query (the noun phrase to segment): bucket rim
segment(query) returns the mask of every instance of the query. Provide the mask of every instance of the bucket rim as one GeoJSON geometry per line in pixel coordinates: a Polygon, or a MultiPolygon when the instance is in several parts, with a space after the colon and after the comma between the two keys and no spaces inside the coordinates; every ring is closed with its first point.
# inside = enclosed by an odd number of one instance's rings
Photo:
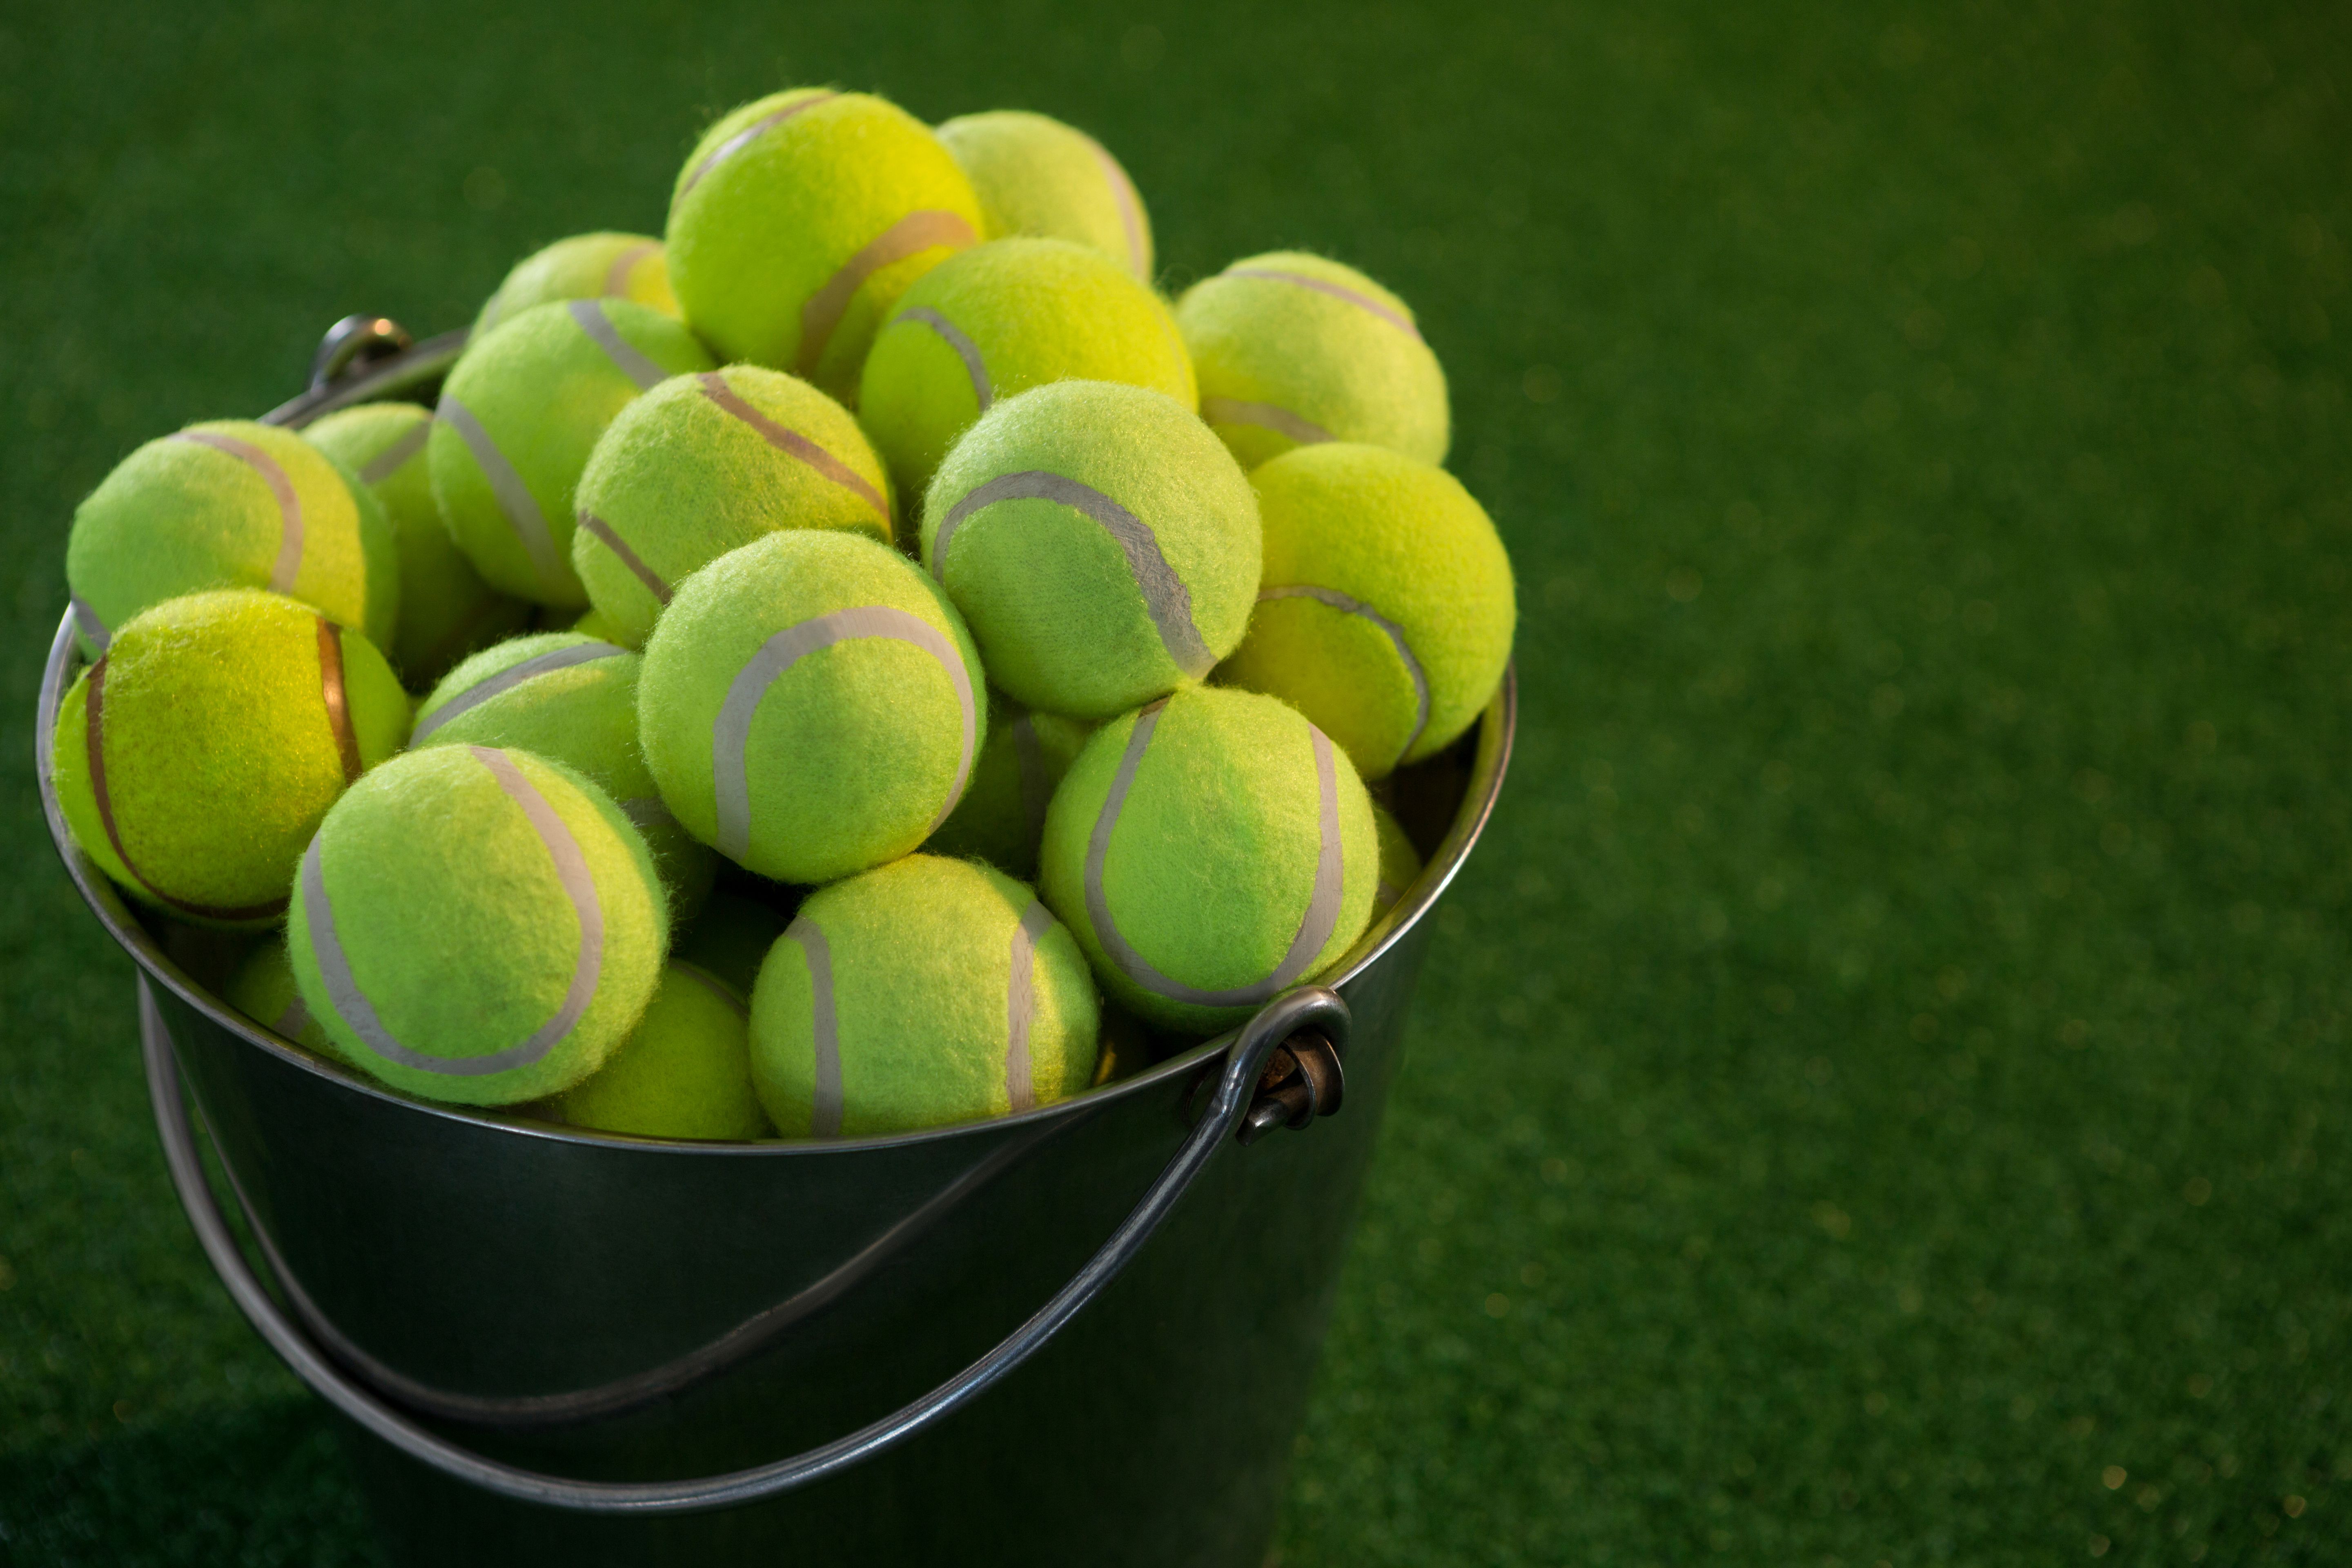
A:
{"type": "MultiPolygon", "coordinates": [[[[35,731],[37,784],[53,844],[82,899],[107,933],[151,980],[240,1042],[351,1092],[408,1110],[526,1138],[614,1149],[733,1159],[804,1157],[985,1136],[1094,1111],[1121,1096],[1149,1092],[1198,1071],[1230,1050],[1241,1027],[1208,1038],[1139,1073],[1031,1110],[939,1127],[868,1137],[816,1140],[706,1141],[655,1138],[564,1126],[489,1107],[450,1106],[403,1094],[276,1035],[227,1004],[186,972],[133,912],[123,894],[71,838],[53,780],[54,731],[58,710],[83,662],[70,606],[61,616],[38,690],[35,731]]],[[[1312,984],[1344,992],[1425,917],[1461,870],[1492,815],[1513,749],[1517,720],[1517,673],[1513,662],[1470,733],[1452,748],[1472,750],[1465,791],[1443,838],[1397,902],[1377,915],[1353,947],[1312,984]]],[[[326,413],[408,391],[445,373],[465,345],[465,331],[445,333],[375,361],[341,381],[306,393],[263,416],[262,422],[299,429],[326,413]]]]}

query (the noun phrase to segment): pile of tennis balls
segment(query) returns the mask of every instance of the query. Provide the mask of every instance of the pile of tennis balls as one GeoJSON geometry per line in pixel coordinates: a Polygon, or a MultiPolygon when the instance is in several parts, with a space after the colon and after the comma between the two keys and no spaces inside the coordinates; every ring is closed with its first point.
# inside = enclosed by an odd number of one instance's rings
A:
{"type": "Polygon", "coordinates": [[[262,1026],[408,1094],[635,1135],[711,1139],[866,1136],[995,1116],[1066,1099],[1181,1037],[1213,1034],[1334,964],[1420,869],[1414,847],[1367,788],[1461,738],[1502,679],[1516,621],[1510,565],[1487,515],[1449,473],[1446,381],[1406,304],[1357,270],[1305,252],[1250,257],[1168,301],[1156,291],[1147,210],[1117,161],[1081,132],[1027,111],[981,112],[930,128],[877,96],[804,88],[751,102],[711,125],[678,172],[664,238],[603,233],[562,240],[520,263],[486,305],[435,406],[366,403],[293,431],[239,420],[199,424],[139,447],[78,509],[68,550],[70,613],[89,664],[65,699],[54,735],[54,785],[76,842],[127,893],[173,921],[257,934],[223,994],[262,1026]]]}

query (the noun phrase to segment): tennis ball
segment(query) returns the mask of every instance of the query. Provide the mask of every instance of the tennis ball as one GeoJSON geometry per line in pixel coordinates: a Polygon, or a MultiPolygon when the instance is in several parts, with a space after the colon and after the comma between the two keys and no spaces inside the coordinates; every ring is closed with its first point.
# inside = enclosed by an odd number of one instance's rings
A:
{"type": "Polygon", "coordinates": [[[608,617],[592,607],[572,623],[568,630],[605,642],[623,643],[623,637],[618,626],[608,617]]]}
{"type": "Polygon", "coordinates": [[[1484,510],[1449,473],[1382,448],[1336,442],[1295,450],[1253,471],[1264,531],[1264,576],[1247,637],[1219,673],[1219,680],[1288,700],[1346,749],[1362,776],[1374,780],[1443,750],[1469,727],[1492,697],[1509,659],[1517,614],[1509,558],[1484,510]]]}
{"type": "Polygon", "coordinates": [[[932,833],[961,799],[986,731],[982,665],[957,612],[904,556],[867,536],[830,531],[793,530],[770,535],[720,557],[684,583],[646,643],[640,682],[640,732],[647,763],[672,813],[697,837],[755,873],[790,882],[824,883],[908,853],[932,833]]]}
{"type": "Polygon", "coordinates": [[[925,850],[939,855],[982,859],[1009,875],[1027,879],[1034,876],[1037,849],[1052,795],[1092,729],[1082,721],[1026,710],[992,691],[987,741],[978,754],[963,799],[926,843],[925,850]]]}
{"type": "Polygon", "coordinates": [[[386,660],[364,637],[285,596],[243,588],[168,599],[121,626],[106,655],[78,679],[60,705],[51,772],[59,804],[77,844],[124,890],[158,909],[210,925],[250,928],[275,925],[284,911],[297,861],[323,816],[352,781],[399,749],[407,731],[410,703],[386,660]]]}
{"type": "Polygon", "coordinates": [[[1403,301],[1353,268],[1308,253],[1278,252],[1245,258],[1192,287],[1180,300],[1176,314],[1199,376],[1202,415],[1247,468],[1297,446],[1336,440],[1378,444],[1430,463],[1443,462],[1451,441],[1446,378],[1403,301]]]}
{"type": "Polygon", "coordinates": [[[785,917],[763,902],[722,889],[713,892],[704,907],[673,945],[674,955],[715,975],[743,996],[751,995],[761,963],[787,922],[785,917]]]}
{"type": "Polygon", "coordinates": [[[604,297],[630,300],[675,318],[682,314],[670,285],[661,242],[646,236],[598,231],[558,240],[518,262],[481,309],[471,331],[476,339],[526,310],[549,302],[604,297]]]}
{"type": "Polygon", "coordinates": [[[433,497],[425,450],[433,417],[427,409],[407,402],[364,404],[327,416],[303,429],[303,437],[351,471],[381,504],[395,537],[400,584],[400,613],[388,654],[407,682],[422,689],[468,652],[520,628],[530,612],[528,604],[498,592],[483,581],[452,540],[433,497]]]}
{"type": "Polygon", "coordinates": [[[142,445],[78,507],[66,548],[72,613],[86,657],[104,652],[111,633],[136,614],[170,598],[211,589],[264,588],[300,600],[383,647],[391,645],[400,616],[400,573],[394,531],[374,496],[337,461],[289,430],[251,422],[215,420],[142,445]]]}
{"type": "Polygon", "coordinates": [[[771,1120],[786,1137],[870,1136],[971,1121],[1055,1103],[1088,1087],[1095,1068],[1098,1019],[1097,997],[1076,943],[1027,885],[972,862],[915,854],[813,893],[762,965],[753,996],[751,1032],[753,1080],[771,1120]]]}
{"type": "Polygon", "coordinates": [[[948,255],[978,243],[982,221],[978,200],[961,169],[927,127],[882,98],[801,88],[771,95],[731,111],[711,126],[690,154],[675,183],[666,235],[672,281],[688,323],[724,357],[792,371],[845,402],[856,396],[858,372],[877,327],[907,286],[948,255]]]}
{"type": "Polygon", "coordinates": [[[859,416],[904,492],[919,496],[956,438],[997,401],[1049,382],[1071,379],[1124,383],[1161,391],[1191,411],[1198,403],[1190,359],[1168,310],[1151,289],[1095,250],[1060,239],[1013,238],[991,242],[950,258],[908,289],[875,340],[860,382],[859,416]]]}
{"type": "Polygon", "coordinates": [[[1131,181],[1117,160],[1091,137],[1046,115],[1017,110],[993,110],[958,117],[940,124],[936,134],[968,175],[980,200],[989,238],[1023,235],[1055,237],[1087,245],[1113,259],[1132,277],[1149,282],[1153,271],[1153,243],[1148,213],[1131,181]]]}
{"type": "Polygon", "coordinates": [[[782,528],[825,528],[866,532],[886,544],[895,537],[891,481],[856,419],[832,398],[794,376],[749,364],[667,382],[621,411],[598,442],[579,483],[572,562],[590,597],[628,646],[640,646],[680,582],[719,555],[782,528]]]}
{"type": "Polygon", "coordinates": [[[605,793],[572,769],[525,752],[450,744],[409,752],[372,772],[331,809],[301,858],[287,940],[300,996],[347,1059],[394,1088],[431,1100],[487,1106],[520,1103],[569,1089],[600,1068],[643,1016],[666,961],[667,903],[643,838],[605,793]]]}
{"type": "Polygon", "coordinates": [[[427,451],[433,492],[453,539],[485,579],[503,592],[557,608],[583,609],[587,595],[570,563],[575,488],[597,437],[629,401],[672,374],[712,369],[710,356],[682,325],[646,306],[617,300],[573,300],[539,305],[512,318],[469,345],[444,385],[427,451]]]}
{"type": "Polygon", "coordinates": [[[1379,847],[1377,881],[1373,903],[1375,915],[1391,908],[1418,879],[1424,864],[1418,851],[1394,816],[1376,803],[1372,807],[1379,847]]]}
{"type": "Polygon", "coordinates": [[[637,703],[641,660],[627,649],[573,632],[551,632],[514,638],[473,656],[446,676],[419,707],[410,745],[464,744],[519,748],[574,768],[610,795],[643,835],[668,892],[673,915],[688,918],[709,894],[716,868],[711,851],[679,826],[663,803],[639,746],[637,703]]]}
{"type": "Polygon", "coordinates": [[[673,959],[665,969],[638,1026],[593,1075],[552,1099],[548,1107],[555,1118],[573,1127],[646,1137],[709,1140],[753,1140],[771,1136],[772,1129],[754,1090],[750,1066],[747,998],[732,986],[696,964],[673,959]]]}
{"type": "Polygon", "coordinates": [[[1259,583],[1261,547],[1255,495],[1233,458],[1184,405],[1158,391],[1102,382],[1066,381],[1039,387],[997,404],[961,438],[943,462],[924,500],[921,558],[967,619],[995,684],[1023,705],[1085,719],[1107,719],[1202,677],[1240,642],[1259,583]]]}
{"type": "Polygon", "coordinates": [[[285,942],[275,934],[254,949],[228,981],[222,994],[224,1000],[260,1026],[318,1054],[339,1059],[339,1054],[323,1028],[310,1015],[299,994],[285,942]]]}
{"type": "Polygon", "coordinates": [[[1379,847],[1369,795],[1344,753],[1295,710],[1265,696],[1217,688],[1188,689],[1102,726],[1087,742],[1053,799],[1041,853],[1041,892],[1073,931],[1109,995],[1149,1023],[1204,1034],[1236,1025],[1286,989],[1315,979],[1347,951],[1369,922],[1377,882],[1379,847]]]}

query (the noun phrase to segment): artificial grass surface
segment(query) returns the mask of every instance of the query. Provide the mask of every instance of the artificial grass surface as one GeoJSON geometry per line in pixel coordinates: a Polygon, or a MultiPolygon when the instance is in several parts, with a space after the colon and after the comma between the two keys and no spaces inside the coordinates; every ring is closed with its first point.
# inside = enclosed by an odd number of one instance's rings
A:
{"type": "Polygon", "coordinates": [[[1104,21],[1085,6],[727,8],[695,17],[593,4],[495,19],[487,7],[21,8],[0,21],[0,521],[17,575],[2,637],[14,894],[0,910],[0,1530],[20,1563],[370,1562],[362,1520],[321,1415],[245,1330],[200,1261],[162,1175],[134,1059],[131,978],[52,863],[25,758],[72,502],[138,441],[198,417],[257,413],[296,388],[319,330],[360,308],[433,329],[464,322],[516,254],[583,227],[657,227],[674,164],[706,116],[782,82],[827,79],[885,89],[927,118],[1003,104],[1057,112],[1100,133],[1137,177],[1174,282],[1276,245],[1331,250],[1412,299],[1454,379],[1458,470],[1495,511],[1519,571],[1524,730],[1504,808],[1444,911],[1277,1546],[1283,1563],[2341,1562],[2352,1545],[2347,1196],[2347,544],[2352,542],[2346,14],[2312,6],[2031,7],[1246,7],[1222,1],[1104,21]]]}

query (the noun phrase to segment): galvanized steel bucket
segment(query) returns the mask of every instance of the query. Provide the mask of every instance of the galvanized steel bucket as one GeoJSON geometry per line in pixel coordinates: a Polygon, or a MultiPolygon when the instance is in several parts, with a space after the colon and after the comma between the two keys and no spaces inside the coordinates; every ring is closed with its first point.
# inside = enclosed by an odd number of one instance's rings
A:
{"type": "MultiPolygon", "coordinates": [[[[352,1452],[394,1559],[408,1563],[913,1563],[1255,1566],[1264,1555],[1436,902],[1475,844],[1502,784],[1515,724],[1512,679],[1461,745],[1396,777],[1393,807],[1430,856],[1426,870],[1323,984],[1278,997],[1241,1030],[1076,1100],[992,1121],[893,1137],[813,1143],[701,1144],[605,1135],[412,1101],[264,1032],[199,984],[69,839],[48,779],[53,716],[79,664],[69,620],[60,626],[41,689],[36,754],[52,837],[94,914],[138,963],[143,1045],[159,1136],[193,1226],[234,1300],[276,1352],[352,1424],[352,1452]],[[191,1106],[218,1153],[244,1246],[202,1167],[191,1106]]],[[[428,394],[462,346],[462,332],[412,346],[391,321],[352,317],[323,343],[310,391],[266,417],[293,426],[352,402],[428,394]]]]}

